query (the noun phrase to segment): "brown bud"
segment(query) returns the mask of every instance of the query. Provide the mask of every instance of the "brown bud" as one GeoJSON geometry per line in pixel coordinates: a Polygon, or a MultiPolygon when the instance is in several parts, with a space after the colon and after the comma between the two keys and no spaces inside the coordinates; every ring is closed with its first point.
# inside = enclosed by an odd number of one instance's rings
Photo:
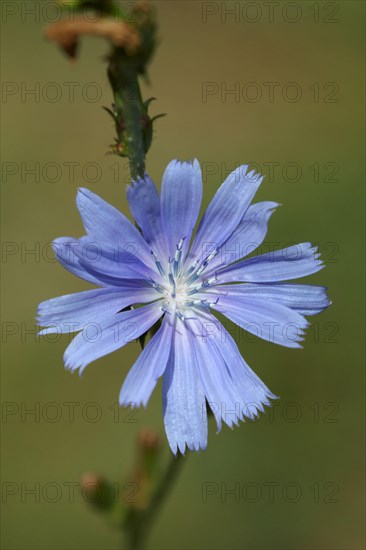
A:
{"type": "Polygon", "coordinates": [[[160,439],[157,433],[151,429],[147,428],[143,428],[140,432],[138,436],[138,445],[141,450],[145,451],[154,450],[160,448],[160,439]]]}
{"type": "Polygon", "coordinates": [[[83,474],[81,480],[81,487],[84,488],[95,487],[95,489],[97,489],[103,485],[104,479],[98,474],[88,472],[83,474]]]}
{"type": "Polygon", "coordinates": [[[115,502],[115,495],[113,486],[104,478],[98,474],[92,473],[84,473],[81,479],[81,493],[85,502],[92,506],[100,511],[106,511],[112,508],[115,502]]]}
{"type": "Polygon", "coordinates": [[[134,54],[137,50],[141,42],[140,34],[131,26],[126,23],[105,18],[95,21],[88,21],[81,18],[77,18],[71,21],[64,20],[48,25],[45,30],[45,35],[47,39],[57,42],[67,55],[72,58],[76,57],[78,43],[80,36],[89,35],[95,35],[104,37],[110,40],[115,46],[124,48],[128,54],[134,54]]]}

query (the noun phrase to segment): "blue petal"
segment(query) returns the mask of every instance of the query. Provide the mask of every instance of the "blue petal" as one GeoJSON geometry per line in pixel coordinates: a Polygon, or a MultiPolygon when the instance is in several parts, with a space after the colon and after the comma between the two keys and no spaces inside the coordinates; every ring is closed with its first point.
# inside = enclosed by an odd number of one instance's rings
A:
{"type": "Polygon", "coordinates": [[[173,332],[173,328],[168,322],[165,316],[161,327],[144,349],[128,373],[122,387],[119,397],[119,401],[120,405],[138,407],[142,405],[146,406],[159,378],[163,375],[169,358],[173,332]]]}
{"type": "Polygon", "coordinates": [[[118,250],[113,246],[109,248],[108,243],[102,243],[94,241],[87,237],[80,238],[80,246],[75,248],[75,254],[78,256],[80,265],[100,280],[112,285],[124,284],[124,282],[120,283],[118,281],[124,279],[146,279],[160,280],[160,276],[158,272],[145,264],[138,256],[126,250],[118,250]]]}
{"type": "Polygon", "coordinates": [[[183,323],[178,318],[171,353],[163,379],[163,412],[166,432],[169,444],[174,454],[179,451],[184,454],[186,446],[191,450],[205,449],[207,445],[207,415],[205,397],[201,385],[200,377],[198,375],[195,354],[189,339],[189,333],[183,323]]]}
{"type": "Polygon", "coordinates": [[[219,283],[232,282],[274,282],[288,280],[298,278],[312,274],[322,269],[324,265],[320,259],[316,246],[312,247],[311,243],[302,243],[283,249],[272,252],[248,259],[223,269],[218,274],[219,283]]]}
{"type": "Polygon", "coordinates": [[[57,259],[67,270],[81,278],[99,286],[125,286],[125,279],[150,279],[159,280],[160,276],[155,270],[147,266],[135,255],[125,250],[119,250],[113,246],[109,247],[107,243],[101,243],[88,237],[83,237],[80,239],[76,239],[69,237],[57,238],[53,243],[53,246],[57,259]]]}
{"type": "Polygon", "coordinates": [[[132,215],[141,229],[145,239],[149,246],[157,255],[162,261],[169,256],[161,221],[161,215],[160,196],[153,182],[146,173],[145,177],[132,182],[132,185],[127,188],[127,197],[132,215]]]}
{"type": "Polygon", "coordinates": [[[301,347],[300,343],[303,339],[304,331],[309,325],[308,321],[300,314],[296,311],[277,303],[265,300],[258,297],[232,295],[229,294],[225,296],[220,296],[218,302],[212,305],[212,308],[222,313],[228,318],[245,330],[263,339],[286,347],[297,348],[301,347]]]}
{"type": "MultiPolygon", "coordinates": [[[[326,293],[327,289],[326,287],[312,285],[290,284],[281,284],[277,283],[269,284],[255,284],[245,283],[247,284],[223,285],[217,285],[214,290],[219,293],[223,293],[233,297],[252,297],[275,302],[290,308],[304,315],[314,315],[319,313],[328,307],[331,303],[326,293]]],[[[212,302],[218,295],[211,295],[212,302]]]]}
{"type": "Polygon", "coordinates": [[[247,171],[248,166],[244,165],[232,172],[218,190],[209,205],[201,221],[190,252],[190,258],[206,256],[207,247],[216,248],[222,245],[230,236],[241,221],[247,209],[263,179],[261,176],[252,172],[248,174],[247,171]]]}
{"type": "Polygon", "coordinates": [[[225,362],[230,375],[234,384],[241,396],[244,403],[243,414],[249,418],[253,419],[257,415],[259,411],[264,412],[264,406],[271,406],[269,399],[277,399],[277,395],[273,394],[247,364],[241,355],[237,346],[233,338],[220,323],[220,327],[222,332],[221,345],[217,341],[217,346],[225,362]]]}
{"type": "Polygon", "coordinates": [[[246,417],[252,419],[256,417],[259,411],[264,412],[263,405],[270,406],[269,398],[275,399],[277,397],[273,394],[249,367],[241,356],[236,344],[230,335],[216,318],[210,314],[199,311],[197,318],[201,327],[195,327],[196,336],[196,347],[201,353],[200,370],[207,399],[216,418],[220,430],[219,416],[230,427],[246,417]]]}
{"type": "Polygon", "coordinates": [[[110,243],[110,245],[117,245],[123,248],[129,249],[133,248],[137,256],[148,265],[153,265],[150,249],[137,229],[122,213],[95,194],[84,188],[80,188],[76,200],[76,202],[87,234],[93,239],[100,243],[110,243]]]}
{"type": "Polygon", "coordinates": [[[237,261],[252,253],[257,247],[261,245],[267,233],[268,226],[268,222],[274,210],[280,204],[273,202],[266,201],[250,205],[243,218],[235,230],[220,248],[217,255],[210,263],[210,272],[229,264],[237,261]]]}
{"type": "Polygon", "coordinates": [[[202,196],[202,177],[199,164],[196,159],[193,163],[174,161],[170,162],[166,169],[162,179],[161,200],[161,206],[162,224],[166,234],[169,256],[174,257],[176,251],[176,247],[183,237],[185,238],[182,250],[183,258],[187,250],[191,236],[199,214],[202,196]]]}
{"type": "Polygon", "coordinates": [[[52,244],[56,257],[60,264],[71,273],[86,281],[100,285],[100,281],[93,275],[80,265],[79,259],[75,253],[75,248],[79,247],[79,240],[71,237],[62,237],[54,240],[52,244]]]}
{"type": "Polygon", "coordinates": [[[212,411],[216,420],[218,431],[221,430],[222,419],[231,429],[233,424],[237,425],[239,420],[243,420],[242,407],[239,406],[243,399],[238,393],[227,371],[226,365],[213,340],[212,336],[207,335],[206,328],[207,322],[196,317],[194,320],[190,319],[189,326],[192,331],[191,344],[195,351],[196,359],[203,390],[208,404],[212,411]]]}
{"type": "Polygon", "coordinates": [[[90,322],[73,340],[66,350],[64,356],[65,366],[71,370],[75,370],[79,368],[81,372],[89,363],[122,347],[131,341],[136,339],[144,333],[161,317],[163,313],[160,306],[161,301],[139,308],[126,311],[105,317],[103,322],[94,323],[90,322]]]}
{"type": "Polygon", "coordinates": [[[39,304],[38,309],[38,324],[42,326],[53,327],[40,332],[42,333],[48,332],[63,333],[79,331],[87,324],[91,322],[103,322],[103,319],[111,314],[116,313],[133,304],[151,302],[161,297],[161,295],[151,287],[135,282],[125,282],[124,287],[112,288],[94,289],[82,292],[62,296],[50,299],[39,304]]]}

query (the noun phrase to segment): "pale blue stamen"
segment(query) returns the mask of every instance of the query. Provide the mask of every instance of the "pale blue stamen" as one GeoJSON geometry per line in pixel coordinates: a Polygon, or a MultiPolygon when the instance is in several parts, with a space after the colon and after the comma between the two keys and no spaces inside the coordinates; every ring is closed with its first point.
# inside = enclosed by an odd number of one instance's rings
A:
{"type": "Polygon", "coordinates": [[[199,262],[197,259],[188,270],[185,275],[187,277],[192,273],[194,272],[199,262]]]}
{"type": "MultiPolygon", "coordinates": [[[[190,284],[199,278],[203,273],[209,264],[212,260],[218,253],[218,249],[214,249],[205,259],[202,263],[202,265],[198,268],[196,272],[192,274],[190,278],[188,279],[187,283],[190,284]]],[[[196,262],[193,271],[195,270],[197,265],[198,265],[198,262],[196,262]]]]}
{"type": "Polygon", "coordinates": [[[164,276],[165,274],[164,270],[163,270],[162,266],[158,257],[153,250],[151,250],[151,254],[153,255],[155,262],[155,263],[160,274],[160,275],[164,276]]]}
{"type": "Polygon", "coordinates": [[[183,314],[180,310],[178,310],[176,311],[177,315],[181,321],[185,321],[185,318],[183,314]]]}
{"type": "Polygon", "coordinates": [[[182,249],[184,242],[185,238],[184,236],[176,246],[176,249],[177,247],[175,255],[173,268],[174,276],[177,276],[180,265],[181,257],[182,253],[182,249]]]}
{"type": "Polygon", "coordinates": [[[152,287],[159,291],[160,292],[164,294],[166,293],[165,289],[159,284],[157,283],[152,279],[146,279],[146,283],[147,282],[152,285],[152,287]]]}
{"type": "Polygon", "coordinates": [[[169,258],[168,268],[169,272],[168,273],[168,277],[171,287],[171,294],[172,298],[175,298],[176,296],[176,284],[174,276],[172,270],[172,262],[174,261],[169,258]]]}

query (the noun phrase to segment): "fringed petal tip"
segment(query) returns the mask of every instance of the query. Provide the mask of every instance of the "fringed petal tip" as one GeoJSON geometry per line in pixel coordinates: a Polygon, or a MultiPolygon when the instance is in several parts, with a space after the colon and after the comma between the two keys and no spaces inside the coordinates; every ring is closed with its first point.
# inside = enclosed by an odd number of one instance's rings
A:
{"type": "Polygon", "coordinates": [[[66,370],[72,372],[78,371],[79,375],[80,377],[88,364],[86,364],[80,361],[76,362],[75,360],[74,362],[71,354],[67,353],[67,348],[66,350],[63,357],[63,358],[65,369],[66,370]]]}
{"type": "Polygon", "coordinates": [[[187,452],[196,452],[205,451],[207,448],[207,443],[205,444],[199,444],[195,445],[189,444],[185,442],[183,443],[179,443],[171,444],[169,441],[169,445],[173,453],[177,458],[178,454],[185,458],[187,452]]]}
{"type": "Polygon", "coordinates": [[[271,392],[269,390],[263,397],[261,402],[255,402],[247,403],[242,409],[242,418],[239,419],[243,422],[246,422],[245,417],[252,421],[258,418],[262,414],[266,414],[267,410],[272,407],[272,403],[268,399],[280,399],[271,392]]]}
{"type": "Polygon", "coordinates": [[[139,176],[138,175],[135,179],[131,179],[131,181],[126,187],[127,192],[142,185],[146,183],[151,184],[152,180],[149,175],[145,172],[143,177],[139,176]]]}
{"type": "Polygon", "coordinates": [[[136,410],[142,407],[146,409],[147,401],[145,403],[140,400],[138,401],[127,401],[126,399],[124,400],[119,399],[119,406],[125,408],[129,408],[132,410],[136,410]]]}

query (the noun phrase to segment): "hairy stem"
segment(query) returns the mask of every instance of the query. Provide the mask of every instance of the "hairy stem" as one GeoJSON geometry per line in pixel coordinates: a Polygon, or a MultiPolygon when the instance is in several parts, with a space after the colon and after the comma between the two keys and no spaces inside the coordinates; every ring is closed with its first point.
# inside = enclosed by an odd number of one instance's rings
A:
{"type": "Polygon", "coordinates": [[[134,67],[124,67],[121,65],[118,72],[119,88],[116,93],[121,111],[120,113],[121,117],[120,121],[121,125],[124,129],[127,145],[127,151],[132,179],[136,179],[138,176],[143,177],[145,172],[145,154],[142,123],[143,113],[143,106],[137,71],[134,67]]]}

